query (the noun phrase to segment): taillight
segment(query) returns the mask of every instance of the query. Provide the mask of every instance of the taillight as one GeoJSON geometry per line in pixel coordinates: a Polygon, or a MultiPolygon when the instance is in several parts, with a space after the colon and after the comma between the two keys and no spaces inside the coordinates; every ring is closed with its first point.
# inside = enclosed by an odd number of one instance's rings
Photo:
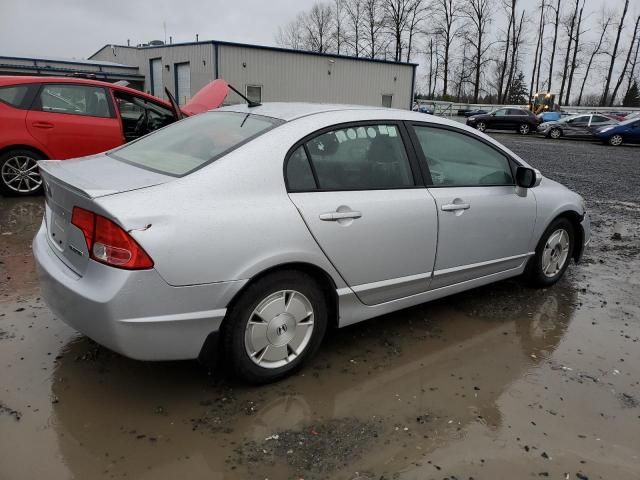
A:
{"type": "Polygon", "coordinates": [[[153,261],[148,255],[127,232],[109,219],[79,207],[73,207],[72,224],[79,228],[83,233],[91,259],[112,266],[125,269],[147,269],[153,267],[153,261]]]}

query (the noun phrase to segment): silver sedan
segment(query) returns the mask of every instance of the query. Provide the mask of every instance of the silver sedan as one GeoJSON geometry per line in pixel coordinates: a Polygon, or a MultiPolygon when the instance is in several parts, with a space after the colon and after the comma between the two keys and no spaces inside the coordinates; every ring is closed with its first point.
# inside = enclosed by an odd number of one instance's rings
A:
{"type": "Polygon", "coordinates": [[[59,318],[104,346],[138,360],[199,359],[206,363],[220,358],[240,377],[255,383],[277,380],[301,366],[319,347],[328,327],[341,327],[502,279],[523,275],[531,285],[550,286],[560,279],[572,259],[578,261],[591,233],[582,197],[546,177],[490,137],[458,123],[414,112],[366,107],[275,103],[254,107],[236,105],[189,118],[105,154],[73,160],[40,162],[47,200],[44,221],[33,243],[44,298],[59,318]]]}

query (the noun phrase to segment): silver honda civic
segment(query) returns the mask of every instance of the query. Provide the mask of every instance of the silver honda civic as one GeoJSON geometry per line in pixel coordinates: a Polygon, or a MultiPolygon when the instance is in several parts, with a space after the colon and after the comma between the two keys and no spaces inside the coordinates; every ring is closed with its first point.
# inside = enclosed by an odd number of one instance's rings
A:
{"type": "Polygon", "coordinates": [[[191,117],[108,153],[73,160],[40,162],[46,197],[45,218],[33,242],[44,299],[59,318],[99,343],[126,356],[142,360],[199,359],[206,363],[219,359],[242,379],[257,383],[276,380],[296,370],[317,351],[328,327],[341,327],[492,282],[521,275],[533,286],[551,286],[563,275],[571,259],[578,261],[591,234],[582,197],[539,173],[511,151],[484,134],[456,122],[409,111],[353,106],[272,103],[259,106],[237,105],[191,117]]]}

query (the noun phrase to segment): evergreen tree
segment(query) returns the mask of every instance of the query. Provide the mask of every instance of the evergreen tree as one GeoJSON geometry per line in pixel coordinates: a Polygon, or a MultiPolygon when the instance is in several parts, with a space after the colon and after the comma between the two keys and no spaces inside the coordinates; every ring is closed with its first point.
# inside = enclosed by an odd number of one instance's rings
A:
{"type": "Polygon", "coordinates": [[[623,100],[622,106],[626,107],[640,107],[640,93],[637,81],[634,81],[630,88],[628,90],[623,100]]]}
{"type": "Polygon", "coordinates": [[[528,103],[528,89],[525,82],[525,78],[524,73],[520,70],[516,76],[513,79],[509,88],[508,103],[513,105],[526,104],[528,103]]]}

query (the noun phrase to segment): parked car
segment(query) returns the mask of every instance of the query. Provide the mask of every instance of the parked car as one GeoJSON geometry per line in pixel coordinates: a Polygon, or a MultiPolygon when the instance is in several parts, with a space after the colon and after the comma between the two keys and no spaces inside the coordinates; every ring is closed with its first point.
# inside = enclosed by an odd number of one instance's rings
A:
{"type": "Polygon", "coordinates": [[[547,111],[537,115],[538,120],[539,119],[541,125],[542,123],[560,120],[561,116],[561,112],[557,111],[547,111]]]}
{"type": "Polygon", "coordinates": [[[488,111],[487,110],[479,109],[466,109],[462,108],[464,109],[459,109],[457,113],[459,115],[457,116],[462,116],[469,117],[475,115],[479,115],[488,113],[488,111]]]}
{"type": "Polygon", "coordinates": [[[640,143],[640,119],[638,117],[623,121],[616,125],[605,126],[598,129],[594,132],[597,138],[604,143],[614,146],[618,146],[627,143],[636,144],[640,143]]]}
{"type": "Polygon", "coordinates": [[[606,116],[612,119],[619,121],[625,120],[627,113],[625,112],[603,112],[602,115],[606,116]]]}
{"type": "Polygon", "coordinates": [[[0,176],[0,193],[6,195],[28,195],[38,193],[43,186],[37,167],[37,160],[51,159],[61,160],[98,153],[121,145],[182,118],[219,106],[227,95],[226,83],[219,81],[212,82],[199,91],[188,104],[179,108],[173,100],[169,102],[124,86],[85,78],[62,77],[0,76],[0,176]]]}
{"type": "Polygon", "coordinates": [[[478,286],[522,274],[534,285],[550,287],[563,275],[573,257],[577,262],[589,238],[589,219],[581,196],[542,175],[498,142],[459,123],[414,112],[384,108],[274,103],[253,108],[239,104],[194,116],[105,154],[64,162],[40,161],[45,187],[45,219],[32,244],[44,297],[56,316],[103,345],[126,356],[144,360],[200,359],[207,362],[219,355],[236,374],[251,382],[269,382],[291,373],[316,352],[328,327],[340,327],[478,286]]]}
{"type": "Polygon", "coordinates": [[[483,114],[470,116],[467,120],[467,125],[471,126],[483,132],[488,129],[499,130],[513,130],[525,135],[536,129],[540,121],[531,111],[521,108],[499,108],[487,114],[483,114]]]}
{"type": "Polygon", "coordinates": [[[543,123],[538,127],[537,131],[546,137],[554,139],[558,139],[562,137],[570,137],[593,138],[595,129],[607,125],[615,125],[619,122],[603,115],[595,114],[583,114],[581,115],[576,115],[558,120],[543,123]]]}
{"type": "Polygon", "coordinates": [[[413,110],[422,113],[429,114],[433,115],[435,112],[435,104],[427,104],[421,103],[423,104],[418,104],[414,106],[413,110]]]}

